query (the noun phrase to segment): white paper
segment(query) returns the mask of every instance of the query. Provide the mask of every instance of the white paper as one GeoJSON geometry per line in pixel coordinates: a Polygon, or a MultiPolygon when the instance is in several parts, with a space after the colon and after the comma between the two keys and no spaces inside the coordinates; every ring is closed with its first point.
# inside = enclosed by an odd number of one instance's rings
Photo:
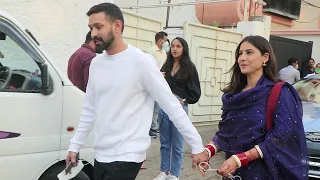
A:
{"type": "Polygon", "coordinates": [[[81,160],[78,161],[78,165],[76,167],[72,167],[71,170],[71,174],[67,174],[66,176],[65,171],[64,169],[61,173],[60,172],[57,176],[59,180],[69,180],[73,178],[81,171],[84,166],[84,165],[81,160]]]}

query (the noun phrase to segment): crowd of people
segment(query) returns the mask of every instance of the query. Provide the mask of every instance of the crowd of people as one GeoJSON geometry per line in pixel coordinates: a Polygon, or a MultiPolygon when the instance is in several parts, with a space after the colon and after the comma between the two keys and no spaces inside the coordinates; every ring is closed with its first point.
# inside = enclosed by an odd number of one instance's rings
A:
{"type": "Polygon", "coordinates": [[[308,70],[304,72],[300,72],[298,69],[299,67],[299,63],[298,59],[292,57],[288,59],[288,66],[284,68],[281,69],[278,74],[278,78],[282,81],[287,82],[291,84],[293,84],[298,81],[301,79],[299,78],[306,78],[315,74],[319,74],[320,72],[320,63],[317,63],[315,67],[315,60],[311,58],[310,60],[309,58],[307,65],[308,65],[307,69],[308,70]]]}
{"type": "MultiPolygon", "coordinates": [[[[124,42],[122,36],[125,21],[121,11],[117,6],[111,3],[104,3],[93,6],[88,12],[90,30],[83,45],[69,59],[68,74],[71,81],[85,93],[85,101],[77,130],[70,142],[69,153],[66,158],[67,163],[72,162],[76,167],[77,163],[76,157],[91,130],[95,131],[95,141],[93,147],[95,151],[94,180],[134,180],[147,156],[146,152],[152,142],[150,136],[156,138],[160,132],[160,149],[161,159],[159,175],[153,180],[179,180],[184,149],[183,145],[185,140],[192,150],[192,167],[198,169],[203,176],[208,169],[210,159],[221,151],[226,152],[226,159],[217,172],[225,179],[232,178],[236,176],[246,180],[254,179],[267,180],[287,179],[296,180],[308,180],[308,158],[305,138],[302,121],[302,107],[300,98],[291,84],[300,79],[297,60],[293,58],[288,60],[288,66],[279,72],[279,78],[289,83],[283,83],[277,91],[281,94],[275,106],[274,111],[267,112],[269,94],[279,82],[277,80],[277,63],[272,47],[266,39],[260,36],[249,36],[243,39],[236,50],[234,63],[229,72],[231,76],[231,81],[223,90],[222,103],[222,119],[219,123],[219,129],[207,145],[203,145],[201,136],[188,118],[188,105],[199,102],[201,94],[200,82],[196,66],[191,61],[188,44],[182,37],[174,38],[170,43],[167,32],[160,32],[155,35],[155,43],[153,47],[145,52],[124,42]],[[271,121],[272,125],[268,128],[266,124],[271,121]]],[[[308,74],[317,73],[314,67],[314,59],[310,62],[308,74]]]]}

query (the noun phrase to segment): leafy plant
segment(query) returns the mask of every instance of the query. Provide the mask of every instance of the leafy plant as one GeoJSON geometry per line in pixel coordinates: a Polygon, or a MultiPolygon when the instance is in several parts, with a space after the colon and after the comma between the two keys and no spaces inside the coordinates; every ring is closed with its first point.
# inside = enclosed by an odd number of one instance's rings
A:
{"type": "Polygon", "coordinates": [[[218,28],[219,28],[219,25],[215,20],[212,26],[218,28]]]}

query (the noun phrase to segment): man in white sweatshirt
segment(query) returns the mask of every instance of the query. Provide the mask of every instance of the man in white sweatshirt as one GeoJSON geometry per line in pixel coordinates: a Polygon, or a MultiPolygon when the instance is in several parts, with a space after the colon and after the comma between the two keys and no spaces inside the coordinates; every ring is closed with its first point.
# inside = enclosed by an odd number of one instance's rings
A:
{"type": "Polygon", "coordinates": [[[66,159],[67,164],[71,161],[76,166],[76,154],[84,144],[86,138],[94,125],[95,139],[93,147],[95,151],[94,180],[131,180],[135,179],[146,156],[146,152],[151,143],[149,133],[155,100],[161,107],[169,116],[169,117],[191,147],[193,156],[193,167],[196,167],[197,163],[209,160],[208,156],[204,150],[201,137],[187,116],[180,103],[172,93],[162,74],[159,70],[153,57],[132,46],[125,43],[122,38],[122,34],[124,27],[124,21],[122,12],[116,5],[109,3],[102,3],[91,8],[87,13],[89,17],[89,26],[92,32],[92,36],[97,49],[105,50],[105,53],[96,56],[91,63],[88,83],[82,112],[78,127],[74,136],[70,142],[69,153],[66,159]]]}

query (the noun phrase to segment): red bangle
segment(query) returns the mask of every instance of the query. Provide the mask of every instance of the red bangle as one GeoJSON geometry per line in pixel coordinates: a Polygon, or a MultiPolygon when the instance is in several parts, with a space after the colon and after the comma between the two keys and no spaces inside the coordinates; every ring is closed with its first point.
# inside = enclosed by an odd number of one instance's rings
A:
{"type": "Polygon", "coordinates": [[[253,158],[250,160],[253,161],[257,159],[257,157],[252,154],[251,149],[249,152],[250,154],[253,158]]]}
{"type": "Polygon", "coordinates": [[[211,153],[211,157],[210,158],[214,156],[216,153],[215,149],[212,145],[208,144],[208,145],[204,147],[209,149],[211,153]]]}
{"type": "Polygon", "coordinates": [[[241,163],[241,166],[247,166],[249,163],[249,158],[243,153],[238,153],[240,154],[236,154],[236,155],[239,159],[241,163]]]}

